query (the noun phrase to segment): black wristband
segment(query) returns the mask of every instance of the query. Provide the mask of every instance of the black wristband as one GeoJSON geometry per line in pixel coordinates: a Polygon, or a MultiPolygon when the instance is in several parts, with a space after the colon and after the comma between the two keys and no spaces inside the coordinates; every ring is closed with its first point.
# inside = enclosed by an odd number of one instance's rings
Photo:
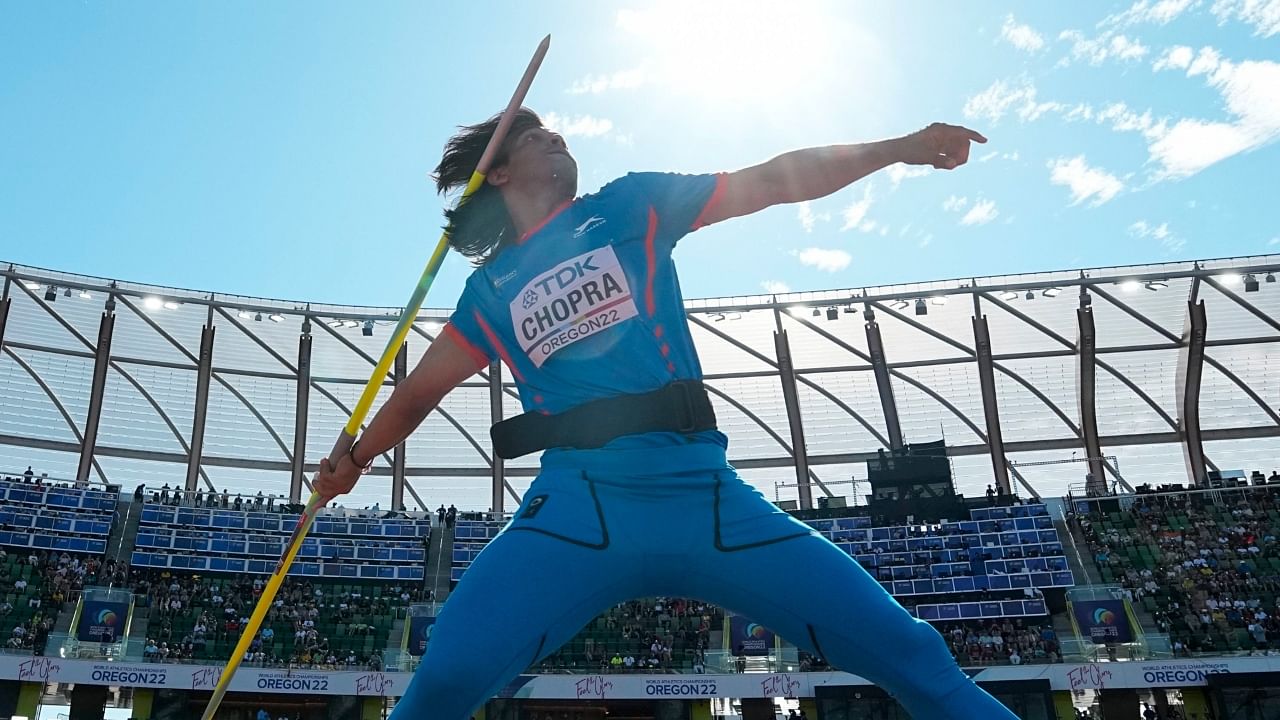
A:
{"type": "Polygon", "coordinates": [[[370,472],[375,458],[371,458],[368,462],[364,464],[359,463],[356,457],[355,452],[359,445],[359,441],[356,441],[352,446],[348,453],[349,460],[361,470],[361,474],[366,474],[370,472]]]}

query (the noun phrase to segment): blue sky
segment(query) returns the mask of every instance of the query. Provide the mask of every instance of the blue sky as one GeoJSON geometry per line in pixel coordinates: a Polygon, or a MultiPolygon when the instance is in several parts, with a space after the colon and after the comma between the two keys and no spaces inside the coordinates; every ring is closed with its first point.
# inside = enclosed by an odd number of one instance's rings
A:
{"type": "MultiPolygon", "coordinates": [[[[130,280],[267,297],[392,306],[403,303],[439,233],[442,205],[427,179],[452,128],[500,110],[541,35],[553,34],[552,49],[527,101],[565,134],[580,164],[582,193],[630,170],[714,171],[738,169],[796,147],[884,139],[939,120],[969,124],[992,139],[965,169],[917,175],[900,167],[810,205],[781,207],[699,231],[682,242],[676,254],[687,297],[833,288],[1077,267],[1280,252],[1280,224],[1275,220],[1280,134],[1280,0],[1177,0],[1064,3],[779,3],[579,2],[513,3],[133,3],[91,1],[76,3],[7,3],[0,12],[0,260],[130,280]]],[[[469,269],[456,257],[450,259],[426,304],[451,306],[469,269]]]]}

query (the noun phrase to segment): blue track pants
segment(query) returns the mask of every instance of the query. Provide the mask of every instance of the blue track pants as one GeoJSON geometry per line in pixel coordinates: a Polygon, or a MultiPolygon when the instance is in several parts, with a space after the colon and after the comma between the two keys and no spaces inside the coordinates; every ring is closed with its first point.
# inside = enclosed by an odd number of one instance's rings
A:
{"type": "Polygon", "coordinates": [[[596,616],[618,602],[639,597],[666,596],[699,599],[741,614],[842,670],[864,677],[890,692],[916,720],[1011,720],[1017,717],[961,672],[936,629],[913,618],[852,558],[804,524],[778,509],[728,468],[652,474],[641,464],[628,475],[617,462],[599,467],[549,467],[544,458],[544,470],[531,487],[513,521],[475,559],[440,612],[423,662],[390,720],[464,720],[510,680],[562,646],[596,616]]]}

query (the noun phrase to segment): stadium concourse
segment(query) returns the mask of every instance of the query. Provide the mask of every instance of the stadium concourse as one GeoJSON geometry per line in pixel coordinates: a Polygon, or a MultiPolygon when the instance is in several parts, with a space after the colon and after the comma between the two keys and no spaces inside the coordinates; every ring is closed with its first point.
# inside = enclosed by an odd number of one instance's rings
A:
{"type": "MultiPolygon", "coordinates": [[[[937,627],[959,662],[1022,718],[1269,718],[1280,704],[1280,424],[1273,384],[1280,292],[1272,283],[1280,258],[1267,257],[1061,272],[776,296],[690,301],[687,312],[733,461],[750,483],[860,563],[909,611],[937,627]]],[[[316,460],[327,450],[385,341],[395,310],[255,299],[142,285],[10,265],[0,301],[0,607],[0,715],[164,718],[200,712],[292,530],[316,460]]],[[[486,438],[488,424],[519,412],[518,398],[500,366],[469,379],[405,444],[380,458],[354,494],[322,512],[246,657],[218,717],[374,718],[393,705],[419,658],[440,603],[519,503],[536,470],[536,457],[495,464],[486,438]]],[[[485,706],[483,716],[516,720],[740,716],[749,720],[801,712],[806,718],[903,717],[892,698],[745,618],[696,598],[638,598],[607,609],[485,706]]],[[[382,396],[437,334],[447,310],[420,315],[382,396]]]]}

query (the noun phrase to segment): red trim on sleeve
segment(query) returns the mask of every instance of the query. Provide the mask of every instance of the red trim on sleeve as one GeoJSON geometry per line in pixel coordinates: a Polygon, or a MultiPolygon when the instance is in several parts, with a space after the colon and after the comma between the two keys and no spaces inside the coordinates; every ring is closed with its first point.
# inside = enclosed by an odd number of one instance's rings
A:
{"type": "Polygon", "coordinates": [[[648,207],[648,223],[645,240],[646,274],[645,299],[647,315],[652,318],[656,312],[656,307],[654,295],[654,286],[656,274],[656,254],[654,244],[658,223],[658,218],[653,206],[648,207]]]}
{"type": "Polygon", "coordinates": [[[497,352],[506,366],[510,369],[515,379],[520,382],[524,381],[523,375],[515,365],[512,358],[499,338],[485,319],[478,311],[473,311],[474,316],[481,329],[485,334],[487,339],[491,345],[497,352]]]}
{"type": "Polygon", "coordinates": [[[487,354],[477,347],[451,322],[446,324],[442,330],[442,335],[447,335],[465,351],[476,363],[478,369],[489,365],[492,360],[487,354]]]}
{"type": "Polygon", "coordinates": [[[690,229],[691,232],[711,223],[706,219],[712,210],[716,209],[720,202],[722,201],[727,183],[728,174],[723,172],[716,175],[716,180],[715,187],[711,196],[693,223],[690,229]]]}

